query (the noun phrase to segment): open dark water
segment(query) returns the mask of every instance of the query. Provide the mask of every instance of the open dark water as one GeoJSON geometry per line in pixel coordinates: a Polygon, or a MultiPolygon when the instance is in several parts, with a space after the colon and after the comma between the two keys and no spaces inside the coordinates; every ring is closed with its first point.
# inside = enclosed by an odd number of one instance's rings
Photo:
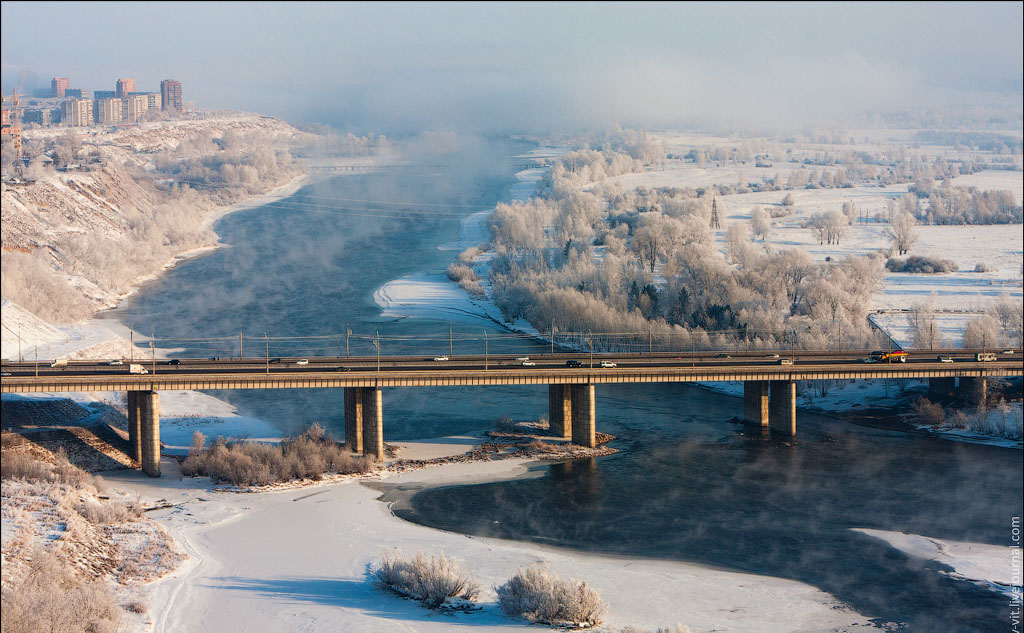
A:
{"type": "MultiPolygon", "coordinates": [[[[868,428],[800,411],[796,441],[765,438],[729,421],[741,413],[741,401],[683,385],[598,386],[598,429],[615,435],[619,455],[546,467],[542,478],[426,490],[413,496],[402,517],[442,529],[610,553],[689,561],[801,580],[832,594],[866,616],[901,624],[906,631],[1009,631],[1009,601],[994,592],[941,575],[944,565],[910,559],[879,541],[849,530],[852,526],[900,531],[940,538],[1009,545],[1011,518],[1022,515],[1022,451],[950,442],[917,433],[868,428]]],[[[371,293],[383,283],[410,273],[443,271],[456,255],[435,246],[459,239],[459,217],[506,199],[525,144],[492,140],[472,154],[430,160],[431,166],[341,177],[305,188],[297,198],[224,217],[214,228],[229,247],[182,264],[138,294],[118,315],[140,332],[182,338],[256,336],[303,336],[345,332],[346,325],[357,335],[443,337],[440,341],[387,342],[383,353],[447,354],[447,320],[382,318],[371,293]],[[362,200],[437,204],[438,214],[398,217],[362,200]]],[[[392,439],[423,438],[490,428],[500,415],[526,420],[546,413],[547,389],[532,387],[385,390],[385,435],[392,439]]],[[[250,416],[264,419],[291,433],[316,420],[343,435],[342,394],[335,389],[213,392],[250,416]]],[[[343,342],[274,344],[270,355],[344,354],[343,342]]],[[[226,342],[188,342],[182,355],[236,356],[237,340],[226,342]]],[[[544,352],[543,345],[492,340],[491,351],[544,352]]],[[[502,331],[482,321],[455,323],[456,332],[488,332],[496,339],[502,331]]],[[[247,356],[265,354],[264,343],[246,338],[247,356]]],[[[372,344],[359,339],[351,353],[373,355],[372,344]]],[[[474,342],[455,352],[482,353],[474,342]]]]}

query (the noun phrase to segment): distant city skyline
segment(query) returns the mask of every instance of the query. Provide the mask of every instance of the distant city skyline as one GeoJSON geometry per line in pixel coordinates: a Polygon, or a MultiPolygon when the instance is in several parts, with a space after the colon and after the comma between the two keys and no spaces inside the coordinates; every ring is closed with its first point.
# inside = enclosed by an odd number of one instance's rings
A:
{"type": "Polygon", "coordinates": [[[5,1],[2,5],[2,84],[8,93],[29,70],[28,90],[46,88],[53,77],[70,77],[71,88],[113,89],[118,78],[135,78],[141,91],[157,91],[161,80],[174,76],[202,107],[256,110],[298,122],[324,121],[363,130],[423,129],[453,126],[537,130],[599,126],[614,123],[659,125],[703,117],[749,122],[809,120],[858,112],[943,105],[1019,107],[1022,91],[1022,7],[1021,3],[849,4],[371,4],[267,3],[244,5],[229,3],[134,3],[58,3],[5,1]],[[118,33],[117,46],[99,33],[118,33]]]}

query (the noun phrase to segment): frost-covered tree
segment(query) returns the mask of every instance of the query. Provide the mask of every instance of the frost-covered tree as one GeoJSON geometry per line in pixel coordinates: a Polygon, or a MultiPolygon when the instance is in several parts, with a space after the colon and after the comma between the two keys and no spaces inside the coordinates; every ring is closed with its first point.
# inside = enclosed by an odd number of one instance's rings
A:
{"type": "Polygon", "coordinates": [[[756,206],[751,210],[751,231],[755,236],[760,237],[762,241],[766,240],[769,235],[771,228],[771,219],[769,214],[762,207],[756,206]]]}
{"type": "Polygon", "coordinates": [[[962,339],[962,347],[970,349],[981,349],[1000,346],[1002,338],[999,322],[990,315],[986,314],[969,319],[966,324],[962,339]]]}
{"type": "Polygon", "coordinates": [[[913,215],[905,211],[897,214],[885,231],[886,238],[889,238],[894,248],[898,250],[899,255],[906,254],[918,239],[917,222],[913,215]]]}

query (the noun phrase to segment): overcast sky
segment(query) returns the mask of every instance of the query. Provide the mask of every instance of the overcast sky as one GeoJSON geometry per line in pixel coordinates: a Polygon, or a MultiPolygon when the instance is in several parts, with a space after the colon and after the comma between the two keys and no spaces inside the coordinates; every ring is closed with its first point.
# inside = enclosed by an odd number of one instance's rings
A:
{"type": "Polygon", "coordinates": [[[279,116],[293,122],[323,121],[360,131],[399,132],[464,126],[493,131],[578,129],[614,123],[659,126],[707,117],[750,122],[825,118],[866,110],[969,104],[1019,107],[1022,96],[1023,11],[1021,2],[978,4],[919,3],[815,4],[566,4],[198,3],[8,2],[2,2],[2,76],[5,93],[16,86],[24,69],[30,72],[27,88],[48,86],[52,76],[69,76],[73,87],[112,90],[117,77],[135,77],[139,90],[158,90],[161,78],[182,81],[184,97],[202,107],[246,109],[279,116]]]}

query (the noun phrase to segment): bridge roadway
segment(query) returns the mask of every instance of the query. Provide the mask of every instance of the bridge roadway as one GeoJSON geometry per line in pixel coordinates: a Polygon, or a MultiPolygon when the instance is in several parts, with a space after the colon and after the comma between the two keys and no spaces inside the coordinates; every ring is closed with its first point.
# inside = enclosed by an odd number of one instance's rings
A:
{"type": "Polygon", "coordinates": [[[323,388],[344,388],[346,440],[349,449],[383,459],[382,387],[521,385],[549,385],[549,421],[553,435],[593,448],[596,443],[595,384],[615,383],[743,381],[744,385],[744,420],[790,436],[796,433],[796,380],[929,378],[930,390],[938,396],[958,395],[976,403],[985,399],[988,377],[1023,376],[1024,360],[1020,350],[997,351],[995,361],[976,361],[976,350],[910,351],[907,362],[866,362],[867,350],[778,352],[728,352],[617,354],[532,354],[528,365],[517,355],[459,355],[445,361],[423,356],[343,357],[310,357],[301,365],[298,358],[253,358],[138,360],[133,364],[145,366],[147,374],[131,374],[127,360],[120,366],[97,360],[67,362],[65,367],[51,367],[51,362],[4,362],[0,392],[9,393],[126,391],[131,452],[146,474],[159,477],[159,390],[323,388]]]}

